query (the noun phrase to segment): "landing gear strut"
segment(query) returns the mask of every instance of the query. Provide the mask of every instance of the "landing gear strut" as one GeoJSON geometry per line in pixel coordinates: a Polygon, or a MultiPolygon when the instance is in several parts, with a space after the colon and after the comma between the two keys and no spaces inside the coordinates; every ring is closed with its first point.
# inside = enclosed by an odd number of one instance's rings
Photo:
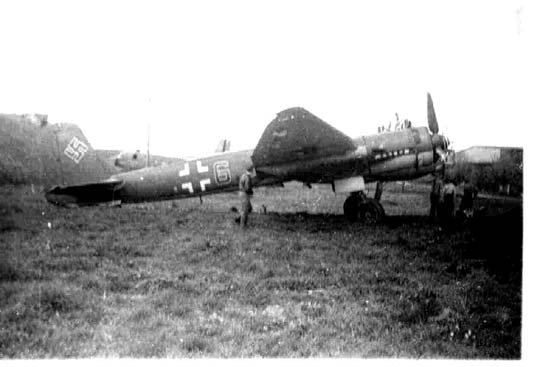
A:
{"type": "Polygon", "coordinates": [[[376,199],[368,198],[363,191],[358,192],[352,192],[350,196],[345,201],[343,206],[345,217],[350,221],[355,222],[360,221],[369,224],[373,224],[380,223],[383,219],[385,215],[383,207],[376,199]]]}
{"type": "Polygon", "coordinates": [[[376,187],[374,198],[377,202],[379,202],[381,198],[383,189],[383,182],[377,180],[376,187]]]}

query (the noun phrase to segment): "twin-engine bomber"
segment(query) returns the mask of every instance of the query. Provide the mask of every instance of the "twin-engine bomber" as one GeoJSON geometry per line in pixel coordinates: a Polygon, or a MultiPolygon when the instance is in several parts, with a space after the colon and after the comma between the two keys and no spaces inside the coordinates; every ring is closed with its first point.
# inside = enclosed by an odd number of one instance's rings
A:
{"type": "MultiPolygon", "coordinates": [[[[350,193],[344,204],[344,215],[351,220],[359,219],[370,222],[379,222],[384,216],[384,210],[379,201],[383,182],[417,178],[443,169],[448,151],[448,139],[439,133],[439,129],[431,97],[428,92],[427,114],[429,127],[411,127],[398,131],[381,133],[352,139],[303,108],[297,107],[281,111],[267,126],[254,150],[231,152],[158,167],[152,167],[113,175],[107,179],[95,182],[84,182],[76,185],[56,186],[46,191],[46,198],[50,203],[66,206],[79,206],[103,204],[117,204],[179,199],[238,190],[239,178],[246,169],[252,170],[254,186],[275,185],[294,180],[300,181],[309,186],[316,183],[331,184],[335,193],[350,193]],[[375,198],[368,198],[364,193],[367,182],[378,182],[375,198]]],[[[80,145],[70,143],[83,140],[74,135],[63,152],[70,158],[66,164],[72,165],[66,171],[71,172],[84,163],[89,146],[80,151],[80,145]]]]}

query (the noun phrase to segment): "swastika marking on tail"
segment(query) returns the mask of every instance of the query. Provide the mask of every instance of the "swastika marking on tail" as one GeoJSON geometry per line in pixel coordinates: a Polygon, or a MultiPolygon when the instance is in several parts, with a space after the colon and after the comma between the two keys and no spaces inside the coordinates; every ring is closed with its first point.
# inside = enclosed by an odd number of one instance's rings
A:
{"type": "Polygon", "coordinates": [[[65,149],[64,152],[65,155],[76,163],[78,164],[82,159],[88,150],[88,146],[84,142],[80,140],[77,137],[73,137],[70,142],[65,149]]]}

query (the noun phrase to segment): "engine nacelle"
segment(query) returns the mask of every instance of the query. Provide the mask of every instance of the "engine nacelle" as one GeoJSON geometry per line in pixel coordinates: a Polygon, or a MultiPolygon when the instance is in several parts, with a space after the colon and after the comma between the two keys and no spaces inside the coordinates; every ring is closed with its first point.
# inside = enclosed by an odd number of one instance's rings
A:
{"type": "Polygon", "coordinates": [[[431,136],[426,127],[418,127],[420,128],[405,129],[401,131],[363,137],[362,142],[367,148],[370,156],[368,181],[378,181],[411,179],[422,176],[434,171],[434,166],[435,160],[431,136]]]}

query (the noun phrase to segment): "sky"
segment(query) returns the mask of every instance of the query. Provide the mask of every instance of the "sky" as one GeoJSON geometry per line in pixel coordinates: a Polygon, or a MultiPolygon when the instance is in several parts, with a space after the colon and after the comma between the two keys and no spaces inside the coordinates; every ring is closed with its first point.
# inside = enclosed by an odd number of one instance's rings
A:
{"type": "Polygon", "coordinates": [[[530,126],[538,59],[533,50],[533,40],[538,32],[536,3],[523,0],[500,1],[209,1],[1,1],[0,9],[0,113],[47,113],[50,122],[70,122],[80,125],[95,149],[145,150],[149,129],[151,153],[184,157],[211,153],[220,139],[231,139],[233,150],[254,148],[266,125],[284,108],[302,106],[351,137],[377,133],[377,126],[395,121],[395,113],[417,126],[427,126],[426,93],[431,92],[442,133],[448,136],[457,150],[476,145],[525,146],[530,126]]]}
{"type": "MultiPolygon", "coordinates": [[[[351,137],[376,133],[378,126],[395,120],[395,113],[417,126],[427,126],[426,93],[431,92],[442,134],[448,135],[456,151],[474,145],[524,146],[526,162],[536,150],[538,116],[533,109],[538,102],[540,13],[536,0],[483,1],[284,1],[280,0],[264,1],[134,1],[0,1],[0,113],[47,113],[50,122],[78,123],[95,149],[145,150],[149,125],[151,154],[190,157],[212,153],[220,139],[232,139],[232,150],[253,149],[266,126],[280,110],[300,105],[351,137]]],[[[540,305],[530,302],[530,296],[524,303],[524,313],[529,321],[540,305]]],[[[537,246],[529,246],[524,258],[528,269],[538,268],[532,263],[537,246]]],[[[525,297],[537,288],[534,282],[524,282],[525,297]]],[[[538,202],[533,190],[528,191],[527,203],[538,202]]],[[[525,321],[523,332],[528,335],[537,332],[525,321]]],[[[531,227],[525,222],[525,238],[531,238],[531,227]]],[[[532,206],[525,206],[525,218],[531,218],[532,206]]]]}

